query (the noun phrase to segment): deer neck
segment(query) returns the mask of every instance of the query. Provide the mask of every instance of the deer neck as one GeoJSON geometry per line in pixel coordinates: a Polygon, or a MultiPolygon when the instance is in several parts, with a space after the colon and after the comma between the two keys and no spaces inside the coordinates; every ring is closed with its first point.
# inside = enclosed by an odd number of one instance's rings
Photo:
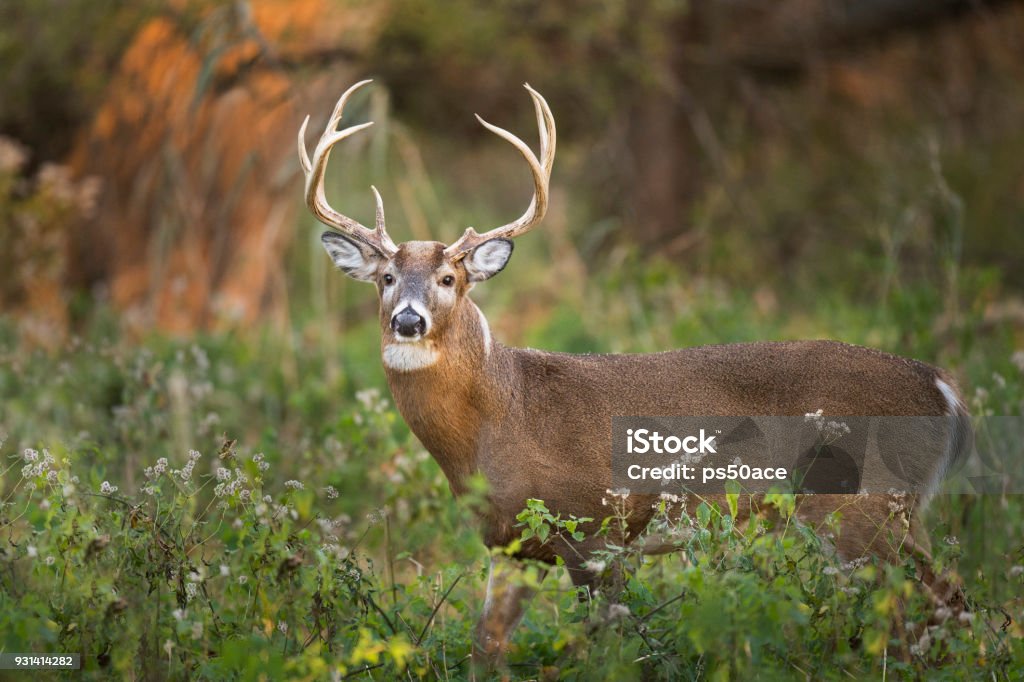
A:
{"type": "Polygon", "coordinates": [[[492,341],[486,319],[477,306],[467,297],[442,335],[416,350],[396,348],[407,344],[385,343],[382,348],[387,379],[397,407],[410,428],[440,465],[455,495],[467,490],[468,478],[477,471],[477,446],[484,423],[501,402],[500,394],[508,389],[511,377],[498,381],[497,365],[501,363],[508,350],[492,341]],[[403,362],[403,356],[411,357],[420,352],[419,361],[403,362]]]}

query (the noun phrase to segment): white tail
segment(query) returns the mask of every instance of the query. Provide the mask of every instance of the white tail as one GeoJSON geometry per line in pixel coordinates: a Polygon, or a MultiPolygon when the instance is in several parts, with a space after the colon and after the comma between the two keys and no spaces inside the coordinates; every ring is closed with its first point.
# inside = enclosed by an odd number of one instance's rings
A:
{"type": "MultiPolygon", "coordinates": [[[[556,135],[553,116],[541,94],[526,86],[536,108],[540,137],[540,158],[515,135],[480,120],[490,130],[511,143],[526,159],[534,181],[534,196],[521,219],[481,235],[470,229],[454,244],[417,240],[394,246],[385,229],[379,196],[376,229],[370,230],[329,208],[322,194],[324,167],[331,146],[369,123],[336,132],[346,99],[362,82],[343,94],[310,163],[300,134],[300,158],[307,177],[306,198],[314,215],[340,231],[323,233],[324,246],[338,267],[354,278],[375,283],[379,298],[383,362],[395,403],[412,430],[439,463],[457,496],[466,490],[469,477],[480,472],[488,481],[490,507],[483,519],[486,546],[505,546],[519,536],[515,518],[529,498],[542,499],[553,513],[600,519],[608,514],[602,500],[611,484],[611,417],[618,415],[764,415],[801,416],[819,409],[832,416],[940,416],[952,418],[943,449],[921,452],[919,465],[937,482],[965,449],[971,424],[954,380],[943,370],[875,350],[829,341],[807,341],[706,346],[648,355],[575,355],[506,347],[492,338],[485,318],[467,294],[473,285],[500,273],[512,254],[512,240],[541,221],[548,203],[548,184],[554,160],[556,135]]],[[[894,561],[902,548],[919,557],[926,580],[939,585],[928,569],[928,544],[917,523],[917,499],[911,495],[902,514],[892,514],[888,496],[813,495],[798,499],[796,517],[816,526],[841,506],[846,510],[836,549],[846,560],[870,554],[894,561]]],[[[491,663],[499,659],[524,609],[530,590],[511,578],[514,563],[497,560],[493,564],[485,607],[477,631],[477,653],[491,663]]],[[[627,542],[643,530],[651,518],[653,495],[634,495],[625,500],[629,526],[625,537],[589,537],[577,543],[524,542],[518,556],[550,563],[561,557],[576,584],[596,587],[594,573],[584,568],[585,561],[609,541],[627,542]]]]}

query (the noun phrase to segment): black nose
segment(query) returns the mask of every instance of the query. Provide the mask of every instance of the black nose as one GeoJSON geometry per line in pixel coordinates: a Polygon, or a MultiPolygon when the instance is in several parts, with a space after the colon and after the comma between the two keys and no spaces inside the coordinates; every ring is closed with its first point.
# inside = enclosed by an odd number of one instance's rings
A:
{"type": "Polygon", "coordinates": [[[391,324],[392,329],[399,335],[405,337],[412,337],[423,334],[425,330],[426,324],[425,320],[409,306],[407,306],[392,317],[391,324]]]}

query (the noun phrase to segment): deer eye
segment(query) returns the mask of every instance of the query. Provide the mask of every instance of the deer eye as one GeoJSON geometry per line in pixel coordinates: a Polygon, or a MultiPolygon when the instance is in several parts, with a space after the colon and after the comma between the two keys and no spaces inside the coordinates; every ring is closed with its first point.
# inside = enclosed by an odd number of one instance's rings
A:
{"type": "Polygon", "coordinates": [[[441,284],[444,286],[449,287],[454,284],[455,278],[451,275],[447,275],[441,279],[441,284]]]}
{"type": "Polygon", "coordinates": [[[395,279],[393,275],[389,274],[384,274],[382,278],[384,285],[390,285],[394,283],[395,279]]]}

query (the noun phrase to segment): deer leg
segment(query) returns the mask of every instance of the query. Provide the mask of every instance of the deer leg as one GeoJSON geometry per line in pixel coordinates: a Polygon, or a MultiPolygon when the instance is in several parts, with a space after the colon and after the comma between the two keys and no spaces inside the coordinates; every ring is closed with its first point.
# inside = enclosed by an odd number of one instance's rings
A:
{"type": "Polygon", "coordinates": [[[914,558],[919,578],[934,606],[934,612],[928,625],[940,624],[951,617],[957,618],[968,609],[959,577],[948,569],[941,574],[936,574],[933,569],[933,561],[927,536],[913,519],[911,523],[911,529],[904,541],[904,548],[914,558]]]}
{"type": "Polygon", "coordinates": [[[477,624],[474,639],[473,664],[474,670],[489,671],[502,666],[511,636],[524,614],[526,606],[536,591],[535,586],[527,582],[521,562],[500,554],[496,554],[491,557],[486,595],[483,611],[477,624]]]}
{"type": "Polygon", "coordinates": [[[617,604],[625,586],[625,576],[622,565],[616,561],[606,564],[604,560],[594,559],[595,554],[607,549],[607,539],[599,537],[591,537],[573,545],[570,551],[564,551],[560,553],[568,573],[574,584],[579,590],[580,601],[588,602],[600,592],[603,597],[596,612],[589,612],[590,627],[598,627],[609,620],[611,614],[619,611],[623,608],[617,604]]]}

